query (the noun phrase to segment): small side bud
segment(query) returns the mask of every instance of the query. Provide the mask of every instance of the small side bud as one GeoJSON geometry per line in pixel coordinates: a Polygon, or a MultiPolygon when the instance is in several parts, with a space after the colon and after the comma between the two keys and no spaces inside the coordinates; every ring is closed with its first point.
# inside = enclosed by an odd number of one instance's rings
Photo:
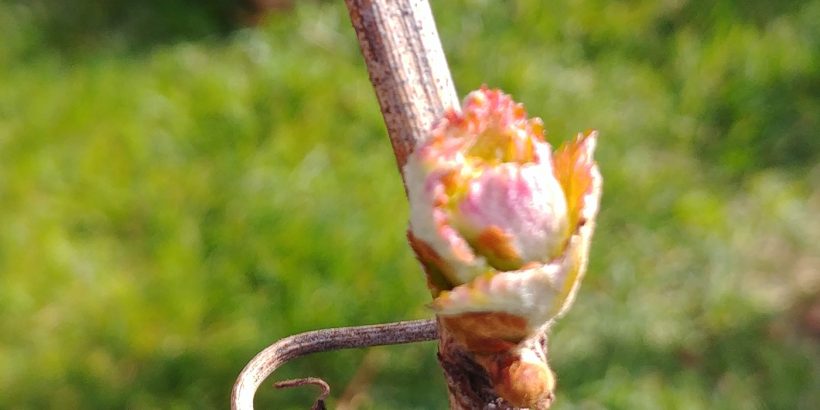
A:
{"type": "Polygon", "coordinates": [[[489,360],[481,360],[488,371],[494,388],[498,394],[514,406],[535,409],[548,409],[554,400],[555,378],[553,373],[546,363],[534,357],[530,359],[518,353],[496,356],[489,360]]]}

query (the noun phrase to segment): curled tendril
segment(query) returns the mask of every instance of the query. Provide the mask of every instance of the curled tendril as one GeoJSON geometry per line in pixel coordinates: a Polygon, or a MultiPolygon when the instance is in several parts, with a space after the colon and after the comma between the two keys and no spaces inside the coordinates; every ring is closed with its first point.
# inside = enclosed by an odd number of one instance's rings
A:
{"type": "Polygon", "coordinates": [[[325,400],[326,400],[330,393],[330,387],[328,383],[321,378],[313,377],[308,377],[304,378],[286,380],[275,383],[274,386],[279,389],[296,387],[310,384],[317,386],[321,389],[321,393],[320,393],[310,410],[326,410],[325,400]]]}
{"type": "MultiPolygon", "coordinates": [[[[438,337],[438,333],[435,318],[364,326],[324,329],[302,333],[284,338],[274,343],[255,356],[240,373],[233,387],[232,396],[232,410],[253,410],[253,399],[256,391],[263,381],[279,367],[290,360],[313,353],[345,349],[409,343],[434,340],[438,337]]],[[[329,394],[330,386],[320,378],[309,377],[300,379],[289,380],[276,383],[276,388],[286,388],[311,384],[320,386],[322,390],[312,409],[324,409],[324,402],[329,394]]]]}

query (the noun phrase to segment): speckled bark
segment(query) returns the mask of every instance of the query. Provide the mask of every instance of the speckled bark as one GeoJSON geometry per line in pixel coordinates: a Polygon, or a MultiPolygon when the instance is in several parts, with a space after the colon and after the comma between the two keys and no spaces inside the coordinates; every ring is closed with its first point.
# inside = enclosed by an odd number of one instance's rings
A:
{"type": "Polygon", "coordinates": [[[459,103],[429,6],[428,1],[408,0],[347,0],[351,21],[356,32],[372,83],[375,90],[400,169],[404,166],[407,157],[419,141],[424,138],[433,123],[447,108],[458,107],[459,103]]]}
{"type": "Polygon", "coordinates": [[[439,348],[438,359],[443,370],[448,386],[450,408],[454,410],[480,409],[493,410],[500,410],[515,409],[498,396],[492,387],[487,372],[474,360],[472,355],[461,347],[443,327],[439,325],[439,348]]]}
{"type": "MultiPolygon", "coordinates": [[[[404,166],[407,157],[418,143],[425,138],[433,123],[447,108],[458,107],[459,103],[437,32],[428,1],[408,0],[345,0],[381,108],[400,171],[404,166]]],[[[468,352],[464,351],[439,322],[440,343],[438,356],[448,384],[450,407],[455,410],[495,409],[513,409],[494,392],[486,372],[468,352]]],[[[538,350],[545,350],[546,338],[542,338],[538,350]]]]}

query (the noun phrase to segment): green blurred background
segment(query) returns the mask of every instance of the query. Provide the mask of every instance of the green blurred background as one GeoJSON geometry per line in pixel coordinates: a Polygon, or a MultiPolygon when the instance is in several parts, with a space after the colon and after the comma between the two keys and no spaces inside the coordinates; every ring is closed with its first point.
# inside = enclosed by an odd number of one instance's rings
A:
{"type": "MultiPolygon", "coordinates": [[[[311,329],[428,317],[428,297],[422,273],[405,243],[407,204],[373,93],[342,1],[272,1],[266,18],[239,0],[103,0],[0,0],[0,397],[0,408],[226,408],[235,375],[256,352],[275,339],[311,329]]],[[[484,83],[509,92],[544,122],[555,144],[587,128],[600,129],[598,157],[605,179],[605,192],[588,274],[573,310],[554,328],[550,359],[559,379],[557,409],[820,409],[820,11],[820,1],[591,0],[503,1],[435,1],[432,7],[460,96],[484,83]]],[[[316,374],[333,385],[332,408],[391,409],[446,408],[446,395],[432,343],[320,354],[288,364],[270,380],[316,374]]],[[[277,391],[266,385],[257,396],[259,408],[305,409],[315,395],[312,388],[277,391]]]]}

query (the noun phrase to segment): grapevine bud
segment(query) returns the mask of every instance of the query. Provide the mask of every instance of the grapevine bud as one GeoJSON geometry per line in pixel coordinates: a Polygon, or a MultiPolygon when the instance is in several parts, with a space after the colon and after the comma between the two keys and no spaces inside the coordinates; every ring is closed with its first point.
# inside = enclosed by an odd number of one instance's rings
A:
{"type": "Polygon", "coordinates": [[[537,118],[528,118],[523,106],[499,91],[483,88],[467,95],[461,111],[450,110],[435,124],[430,136],[409,156],[405,170],[411,213],[408,235],[411,244],[426,272],[428,284],[434,298],[432,306],[449,332],[468,350],[480,356],[500,395],[516,405],[532,405],[551,401],[554,378],[545,362],[543,368],[526,358],[520,347],[543,331],[571,305],[586,268],[589,246],[600,199],[602,179],[593,158],[598,132],[584,132],[554,152],[544,137],[543,123],[537,118]]]}

